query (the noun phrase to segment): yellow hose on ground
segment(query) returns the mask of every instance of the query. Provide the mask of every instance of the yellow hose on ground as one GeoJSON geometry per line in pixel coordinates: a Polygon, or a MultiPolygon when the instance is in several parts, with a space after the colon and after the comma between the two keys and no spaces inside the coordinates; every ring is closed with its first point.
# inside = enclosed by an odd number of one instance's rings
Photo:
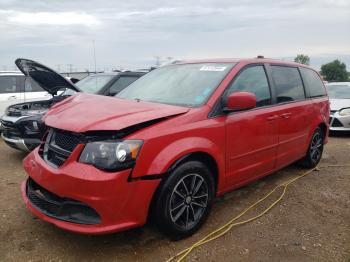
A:
{"type": "Polygon", "coordinates": [[[350,167],[350,165],[326,165],[328,166],[316,167],[300,175],[281,184],[277,186],[265,196],[247,208],[242,212],[230,220],[224,225],[210,233],[200,240],[189,247],[178,253],[174,256],[167,260],[167,262],[175,261],[180,262],[184,259],[196,248],[207,243],[216,239],[222,236],[228,232],[232,229],[232,227],[248,223],[262,216],[272,209],[276,205],[282,200],[286,192],[289,185],[293,183],[299,179],[304,177],[310,174],[316,170],[318,171],[322,169],[334,167],[350,167]],[[279,188],[283,188],[282,194],[278,198],[278,199],[271,204],[263,211],[257,215],[243,221],[235,222],[237,220],[250,210],[265,200],[271,195],[279,188]]]}

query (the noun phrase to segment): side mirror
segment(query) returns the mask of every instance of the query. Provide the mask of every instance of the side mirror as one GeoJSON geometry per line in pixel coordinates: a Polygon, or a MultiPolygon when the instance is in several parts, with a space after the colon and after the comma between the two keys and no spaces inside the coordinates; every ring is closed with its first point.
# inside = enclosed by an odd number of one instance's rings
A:
{"type": "Polygon", "coordinates": [[[223,110],[227,112],[234,111],[239,111],[251,109],[256,107],[256,96],[254,93],[248,92],[236,92],[232,93],[227,97],[226,106],[223,110]]]}

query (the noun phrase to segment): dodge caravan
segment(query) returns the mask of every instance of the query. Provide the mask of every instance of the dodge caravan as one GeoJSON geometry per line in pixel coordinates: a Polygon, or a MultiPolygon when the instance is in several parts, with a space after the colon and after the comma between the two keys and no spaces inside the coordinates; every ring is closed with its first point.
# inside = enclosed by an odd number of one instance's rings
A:
{"type": "Polygon", "coordinates": [[[79,233],[96,234],[115,232],[144,225],[149,217],[166,235],[178,238],[189,236],[199,229],[209,214],[214,198],[298,161],[307,167],[315,167],[319,162],[328,136],[329,120],[329,100],[322,82],[317,72],[307,66],[288,62],[258,58],[237,60],[211,60],[183,62],[159,68],[140,78],[114,97],[105,97],[81,93],[54,105],[43,120],[49,128],[40,146],[25,158],[24,167],[29,176],[22,184],[22,195],[27,206],[36,216],[61,228],[79,233]]]}

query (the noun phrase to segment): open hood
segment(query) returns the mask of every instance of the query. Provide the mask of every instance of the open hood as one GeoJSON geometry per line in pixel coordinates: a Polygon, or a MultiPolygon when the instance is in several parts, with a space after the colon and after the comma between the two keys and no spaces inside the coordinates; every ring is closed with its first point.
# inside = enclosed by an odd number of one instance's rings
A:
{"type": "Polygon", "coordinates": [[[45,124],[50,127],[80,133],[90,131],[116,131],[150,121],[160,119],[185,113],[189,111],[189,108],[149,102],[119,99],[119,98],[94,95],[80,93],[65,100],[53,106],[44,117],[45,124]]]}
{"type": "Polygon", "coordinates": [[[48,92],[52,95],[56,95],[60,89],[67,88],[75,91],[80,92],[79,88],[78,88],[64,77],[58,73],[51,69],[37,62],[31,60],[19,58],[15,62],[18,68],[22,71],[24,75],[31,78],[40,85],[40,87],[48,92]]]}

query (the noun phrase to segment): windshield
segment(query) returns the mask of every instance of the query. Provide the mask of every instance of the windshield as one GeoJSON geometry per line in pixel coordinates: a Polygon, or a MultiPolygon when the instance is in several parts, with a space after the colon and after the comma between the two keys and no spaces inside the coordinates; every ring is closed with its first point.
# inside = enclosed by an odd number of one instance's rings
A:
{"type": "Polygon", "coordinates": [[[199,63],[197,64],[188,64],[165,66],[152,71],[136,81],[119,93],[116,97],[124,99],[137,99],[147,101],[191,107],[199,106],[204,103],[235,64],[231,63],[199,63]]]}
{"type": "Polygon", "coordinates": [[[350,99],[350,86],[346,85],[326,85],[329,97],[332,99],[350,99]]]}

